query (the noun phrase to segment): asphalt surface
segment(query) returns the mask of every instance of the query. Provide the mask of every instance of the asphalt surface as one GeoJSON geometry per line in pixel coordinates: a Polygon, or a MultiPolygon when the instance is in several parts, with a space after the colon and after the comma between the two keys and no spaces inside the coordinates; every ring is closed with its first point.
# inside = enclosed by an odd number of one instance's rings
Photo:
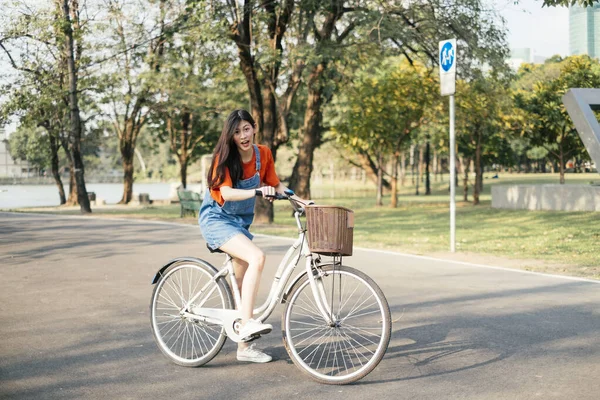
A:
{"type": "MultiPolygon", "coordinates": [[[[260,345],[275,357],[270,364],[245,364],[235,360],[235,344],[228,340],[219,356],[201,368],[183,368],[169,362],[154,345],[149,322],[149,304],[154,273],[169,259],[186,255],[203,258],[219,266],[223,256],[208,254],[195,226],[92,218],[0,213],[0,399],[27,399],[337,399],[600,399],[600,283],[594,282],[358,249],[344,263],[358,268],[370,275],[386,294],[394,319],[392,337],[386,356],[372,373],[356,384],[334,387],[313,382],[294,366],[287,355],[278,329],[260,339],[260,345]]],[[[258,300],[264,299],[277,263],[290,241],[259,236],[255,240],[269,255],[258,300]]],[[[268,321],[278,328],[282,310],[280,306],[268,321]]]]}

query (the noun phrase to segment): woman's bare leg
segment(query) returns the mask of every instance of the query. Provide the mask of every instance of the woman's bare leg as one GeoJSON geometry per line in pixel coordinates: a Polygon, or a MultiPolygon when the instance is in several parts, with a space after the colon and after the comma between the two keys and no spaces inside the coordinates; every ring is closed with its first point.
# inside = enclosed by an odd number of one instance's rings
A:
{"type": "Polygon", "coordinates": [[[238,258],[233,258],[232,260],[237,284],[239,290],[241,294],[242,290],[242,285],[244,277],[248,267],[248,263],[245,261],[238,258]]]}
{"type": "MultiPolygon", "coordinates": [[[[219,248],[230,255],[239,262],[235,265],[236,269],[236,278],[239,270],[242,276],[238,280],[238,286],[241,282],[241,305],[242,327],[253,315],[253,311],[262,272],[264,268],[265,256],[262,250],[243,234],[239,234],[227,241],[227,242],[219,248]],[[244,264],[248,264],[246,268],[244,264]]],[[[243,348],[249,345],[245,343],[240,343],[238,348],[243,348]]]]}

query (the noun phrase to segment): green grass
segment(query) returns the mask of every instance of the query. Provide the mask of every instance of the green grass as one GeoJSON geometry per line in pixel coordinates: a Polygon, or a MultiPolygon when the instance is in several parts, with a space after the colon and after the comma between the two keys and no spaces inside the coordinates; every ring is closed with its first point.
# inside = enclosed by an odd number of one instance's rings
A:
{"type": "MultiPolygon", "coordinates": [[[[476,256],[476,260],[485,260],[485,256],[513,259],[518,267],[530,270],[600,278],[600,268],[598,264],[598,241],[600,237],[600,214],[592,212],[578,212],[503,210],[491,209],[491,186],[498,184],[558,184],[559,174],[500,174],[500,179],[490,179],[495,174],[487,173],[484,182],[484,190],[480,197],[481,205],[472,206],[472,191],[469,192],[468,202],[464,202],[462,187],[457,188],[456,235],[456,248],[459,253],[476,256]]],[[[399,204],[395,209],[389,208],[390,196],[384,196],[382,208],[375,206],[375,189],[370,182],[362,184],[344,182],[327,185],[323,184],[314,188],[312,192],[321,195],[318,203],[345,206],[355,211],[354,246],[385,249],[424,255],[431,254],[448,253],[450,246],[448,179],[446,174],[441,182],[432,182],[432,195],[424,196],[424,189],[421,184],[419,196],[415,195],[415,189],[407,178],[407,186],[400,189],[399,204]]],[[[256,226],[254,232],[295,236],[295,223],[289,216],[292,210],[280,201],[276,206],[275,226],[256,226]]],[[[600,174],[566,174],[566,184],[587,184],[600,181],[600,174]]]]}
{"type": "MultiPolygon", "coordinates": [[[[598,241],[600,237],[600,225],[597,213],[585,212],[560,212],[492,209],[489,200],[478,206],[473,206],[469,203],[458,203],[456,215],[456,251],[519,259],[523,259],[522,268],[567,273],[573,275],[600,278],[600,269],[598,265],[598,241]],[[531,260],[542,260],[554,265],[539,265],[531,260]]],[[[429,254],[449,251],[449,206],[444,203],[429,202],[423,203],[407,202],[395,209],[369,206],[360,201],[339,199],[339,201],[321,201],[325,203],[346,206],[355,210],[354,246],[386,249],[419,254],[429,254]]],[[[289,226],[287,231],[266,226],[257,226],[254,231],[269,234],[283,234],[294,237],[295,232],[289,209],[279,206],[276,215],[275,224],[289,226]]]]}
{"type": "MultiPolygon", "coordinates": [[[[462,259],[476,259],[481,262],[486,257],[516,260],[514,264],[519,268],[600,279],[600,268],[598,264],[598,242],[600,238],[600,214],[592,212],[564,212],[491,209],[490,186],[494,184],[537,183],[558,183],[558,174],[533,175],[500,174],[500,179],[486,179],[484,192],[481,196],[482,204],[475,206],[462,200],[462,188],[457,188],[456,239],[457,252],[463,255],[462,259]]],[[[313,185],[313,192],[316,196],[317,203],[344,206],[355,210],[354,246],[385,249],[424,255],[449,253],[449,202],[447,175],[444,182],[432,182],[432,196],[414,195],[415,188],[411,186],[402,187],[398,207],[394,209],[389,207],[390,196],[384,196],[384,206],[376,207],[374,185],[369,182],[335,182],[333,188],[325,183],[313,185]]],[[[109,217],[136,218],[182,222],[196,224],[196,219],[192,217],[179,218],[179,205],[164,206],[108,208],[95,208],[94,214],[109,217]]],[[[288,202],[276,202],[275,207],[275,225],[253,225],[253,232],[293,237],[297,234],[288,202]]],[[[600,181],[600,174],[568,174],[566,182],[586,184],[592,181],[600,181]]],[[[63,213],[79,214],[76,209],[63,213]]]]}

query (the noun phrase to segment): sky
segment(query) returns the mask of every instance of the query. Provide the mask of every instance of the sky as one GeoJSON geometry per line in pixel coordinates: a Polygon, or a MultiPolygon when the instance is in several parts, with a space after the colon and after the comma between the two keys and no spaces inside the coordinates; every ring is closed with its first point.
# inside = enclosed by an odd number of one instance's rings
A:
{"type": "Polygon", "coordinates": [[[510,48],[532,48],[536,55],[548,57],[557,54],[567,57],[569,49],[569,12],[567,7],[542,7],[542,0],[520,0],[518,5],[514,5],[514,1],[506,0],[500,0],[494,2],[498,11],[507,21],[508,32],[507,36],[510,48]]]}

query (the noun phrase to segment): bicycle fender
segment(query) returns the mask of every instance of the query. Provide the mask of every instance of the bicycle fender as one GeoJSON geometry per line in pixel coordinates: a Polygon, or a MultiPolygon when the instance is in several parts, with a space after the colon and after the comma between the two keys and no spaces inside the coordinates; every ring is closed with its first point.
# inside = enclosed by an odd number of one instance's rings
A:
{"type": "Polygon", "coordinates": [[[151,283],[152,285],[156,284],[167,268],[176,263],[181,262],[185,262],[196,263],[201,264],[210,268],[214,271],[215,274],[218,273],[218,269],[211,264],[204,260],[198,258],[192,257],[179,257],[169,261],[158,270],[153,279],[151,283]]]}

